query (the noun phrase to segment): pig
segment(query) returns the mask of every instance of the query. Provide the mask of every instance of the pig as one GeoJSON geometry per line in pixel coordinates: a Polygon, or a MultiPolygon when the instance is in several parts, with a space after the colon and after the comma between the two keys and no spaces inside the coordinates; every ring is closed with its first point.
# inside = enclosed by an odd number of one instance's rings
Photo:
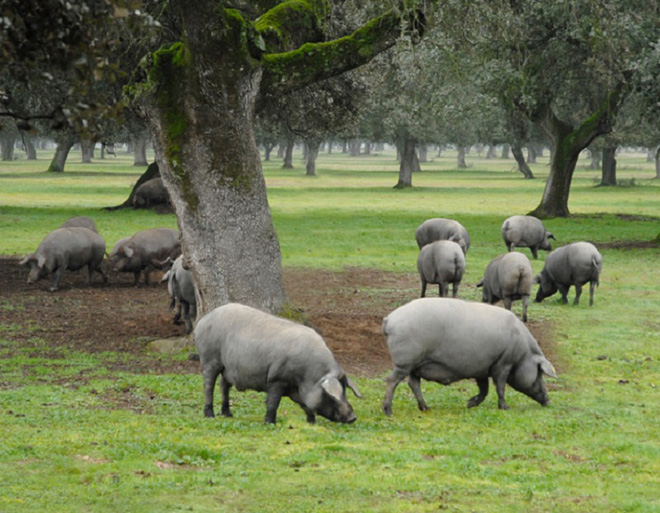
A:
{"type": "Polygon", "coordinates": [[[548,255],[543,269],[540,274],[536,276],[535,281],[539,286],[535,301],[540,302],[545,298],[552,295],[559,289],[564,304],[568,303],[567,294],[571,285],[575,286],[576,293],[574,304],[578,305],[582,291],[582,287],[585,283],[590,282],[590,306],[593,306],[593,299],[595,287],[599,284],[599,279],[603,263],[601,254],[593,244],[586,242],[576,242],[557,249],[548,255]]]}
{"type": "Polygon", "coordinates": [[[123,246],[131,237],[129,236],[123,238],[119,240],[114,244],[112,249],[108,255],[108,259],[112,260],[116,257],[119,251],[119,248],[123,246]]]}
{"type": "Polygon", "coordinates": [[[427,283],[439,285],[439,294],[441,297],[448,296],[448,290],[450,282],[453,287],[453,297],[457,297],[459,286],[466,268],[465,258],[462,249],[458,243],[447,240],[439,240],[426,245],[422,247],[419,253],[417,261],[417,266],[422,285],[421,297],[425,297],[427,283]]]}
{"type": "Polygon", "coordinates": [[[422,411],[428,409],[423,397],[420,384],[421,378],[447,385],[463,379],[475,378],[480,392],[468,401],[468,408],[480,405],[487,395],[489,385],[488,378],[491,377],[496,388],[499,409],[508,409],[505,399],[505,387],[507,383],[544,406],[550,403],[542,374],[556,377],[556,372],[525,325],[510,311],[490,305],[449,298],[426,298],[415,300],[396,309],[384,319],[383,327],[394,368],[386,380],[387,385],[383,406],[385,415],[392,415],[392,401],[395,389],[407,376],[409,385],[422,411]]]}
{"type": "Polygon", "coordinates": [[[239,390],[249,389],[267,393],[267,409],[264,423],[275,423],[278,406],[282,397],[287,396],[302,407],[309,423],[314,423],[318,414],[334,422],[353,423],[357,418],[346,397],[346,387],[350,388],[357,397],[362,397],[357,388],[347,376],[319,334],[310,328],[237,303],[228,303],[206,314],[198,323],[194,331],[194,338],[200,358],[204,380],[205,400],[204,413],[205,417],[214,417],[213,400],[216,379],[221,376],[222,402],[222,416],[231,417],[229,394],[230,388],[234,386],[239,390]]]}
{"type": "Polygon", "coordinates": [[[523,305],[522,321],[527,322],[527,315],[529,300],[532,293],[533,273],[530,261],[525,255],[517,252],[511,252],[499,256],[492,260],[487,267],[483,279],[475,286],[482,287],[482,302],[492,304],[502,300],[506,309],[511,310],[512,300],[522,299],[523,305]]]}
{"type": "Polygon", "coordinates": [[[174,262],[161,281],[167,281],[168,287],[168,291],[172,299],[171,307],[174,308],[178,304],[178,311],[173,320],[176,324],[183,315],[186,335],[192,332],[192,319],[196,319],[196,304],[195,287],[192,274],[183,264],[183,256],[179,256],[174,262]]]}
{"type": "Polygon", "coordinates": [[[75,217],[72,217],[66,220],[61,226],[61,228],[74,227],[83,227],[87,228],[96,233],[98,233],[98,231],[94,221],[90,218],[85,216],[79,216],[75,217]]]}
{"type": "Polygon", "coordinates": [[[106,246],[104,241],[98,234],[87,228],[81,227],[72,227],[68,228],[59,228],[49,233],[40,244],[35,252],[25,257],[19,264],[24,265],[29,265],[30,269],[27,282],[31,284],[52,274],[52,281],[49,289],[52,293],[58,289],[63,270],[76,271],[86,266],[88,270],[87,279],[87,284],[90,284],[93,270],[100,273],[104,283],[108,282],[106,271],[102,264],[106,246]]]}
{"type": "Polygon", "coordinates": [[[441,218],[433,218],[425,221],[418,227],[415,233],[415,237],[419,248],[438,240],[450,240],[459,244],[465,256],[470,246],[470,238],[466,229],[458,222],[454,220],[441,218]]]}
{"type": "Polygon", "coordinates": [[[170,202],[169,194],[163,183],[162,178],[158,177],[147,181],[138,187],[133,198],[133,208],[148,208],[156,205],[169,204],[170,202]]]}
{"type": "Polygon", "coordinates": [[[502,226],[502,235],[508,251],[512,252],[517,247],[529,247],[534,259],[538,259],[538,248],[547,251],[551,251],[552,247],[549,239],[556,240],[553,234],[547,231],[540,220],[532,216],[526,216],[516,215],[505,220],[502,226]]]}
{"type": "Polygon", "coordinates": [[[169,257],[174,259],[182,253],[179,238],[179,231],[165,228],[155,228],[138,232],[117,248],[112,258],[114,264],[112,269],[117,272],[134,272],[134,285],[139,285],[140,273],[144,270],[145,284],[149,285],[149,274],[156,268],[154,261],[164,261],[169,257]]]}

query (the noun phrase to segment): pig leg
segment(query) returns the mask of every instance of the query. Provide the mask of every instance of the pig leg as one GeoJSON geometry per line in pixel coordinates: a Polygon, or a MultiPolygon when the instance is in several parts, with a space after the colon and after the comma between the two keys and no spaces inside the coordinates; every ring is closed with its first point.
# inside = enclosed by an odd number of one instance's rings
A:
{"type": "Polygon", "coordinates": [[[534,259],[538,259],[537,247],[533,246],[529,248],[531,249],[532,254],[534,259]]]}
{"type": "Polygon", "coordinates": [[[448,282],[444,282],[439,285],[440,293],[439,292],[440,297],[448,297],[449,293],[449,286],[448,282]]]}
{"type": "Polygon", "coordinates": [[[498,398],[498,408],[504,410],[508,410],[509,406],[506,404],[505,397],[505,389],[508,376],[511,370],[511,365],[505,366],[497,366],[493,371],[492,378],[495,385],[498,398]]]}
{"type": "Polygon", "coordinates": [[[505,308],[506,309],[510,311],[511,311],[512,305],[512,300],[510,296],[506,296],[508,297],[504,297],[503,301],[505,308]]]}
{"type": "Polygon", "coordinates": [[[479,388],[479,394],[469,399],[467,406],[469,408],[475,407],[482,403],[486,397],[488,393],[489,389],[489,383],[488,378],[481,378],[476,380],[477,384],[479,388]]]}
{"type": "Polygon", "coordinates": [[[527,322],[528,319],[527,314],[528,307],[530,296],[528,295],[524,295],[522,296],[523,308],[523,316],[522,318],[523,322],[527,322]]]}
{"type": "Polygon", "coordinates": [[[53,292],[59,289],[59,284],[63,270],[64,269],[60,266],[59,265],[55,271],[54,270],[53,277],[49,291],[53,292]]]}
{"type": "Polygon", "coordinates": [[[265,424],[275,424],[277,412],[281,399],[285,391],[285,385],[279,382],[272,382],[267,384],[267,397],[266,401],[267,409],[266,415],[264,421],[265,424]]]}
{"type": "Polygon", "coordinates": [[[410,373],[406,370],[401,369],[396,367],[386,379],[386,393],[382,405],[383,410],[386,415],[391,416],[392,414],[392,402],[395,389],[410,373]]]}
{"type": "Polygon", "coordinates": [[[567,305],[568,301],[567,296],[569,288],[569,286],[559,285],[558,283],[558,289],[562,296],[562,303],[567,305]]]}
{"type": "Polygon", "coordinates": [[[292,400],[298,404],[304,410],[306,414],[306,418],[307,422],[311,424],[315,424],[316,420],[315,413],[309,408],[305,404],[299,395],[298,391],[293,391],[289,396],[292,400]]]}
{"type": "Polygon", "coordinates": [[[216,365],[207,365],[203,366],[204,386],[205,399],[204,412],[204,416],[210,418],[215,416],[213,406],[214,390],[217,378],[222,369],[219,365],[215,364],[216,365]]]}
{"type": "Polygon", "coordinates": [[[596,285],[596,282],[592,281],[590,283],[590,298],[589,305],[592,306],[593,306],[593,301],[594,293],[596,285]]]}
{"type": "Polygon", "coordinates": [[[425,411],[429,409],[423,397],[421,389],[421,381],[420,377],[413,373],[408,377],[408,382],[409,386],[413,393],[418,403],[418,406],[421,411],[425,411]]]}
{"type": "Polygon", "coordinates": [[[452,293],[453,298],[457,298],[458,294],[459,282],[455,282],[452,284],[453,288],[453,295],[452,293]]]}
{"type": "Polygon", "coordinates": [[[221,412],[222,416],[230,418],[233,417],[230,408],[230,402],[229,393],[232,385],[228,382],[221,375],[222,404],[221,407],[221,412]]]}
{"type": "Polygon", "coordinates": [[[108,283],[108,276],[104,265],[102,263],[98,265],[97,270],[101,274],[104,285],[108,283]]]}
{"type": "Polygon", "coordinates": [[[574,305],[578,305],[579,304],[579,300],[582,292],[582,286],[578,284],[575,285],[576,295],[574,301],[574,305]]]}
{"type": "Polygon", "coordinates": [[[134,275],[134,286],[138,286],[139,285],[140,271],[137,271],[133,273],[134,275]]]}
{"type": "Polygon", "coordinates": [[[422,285],[421,298],[424,298],[425,296],[427,285],[426,279],[422,278],[422,285]]]}
{"type": "Polygon", "coordinates": [[[94,266],[92,262],[90,262],[87,266],[87,272],[86,285],[90,286],[89,285],[91,284],[91,280],[94,269],[94,266]]]}

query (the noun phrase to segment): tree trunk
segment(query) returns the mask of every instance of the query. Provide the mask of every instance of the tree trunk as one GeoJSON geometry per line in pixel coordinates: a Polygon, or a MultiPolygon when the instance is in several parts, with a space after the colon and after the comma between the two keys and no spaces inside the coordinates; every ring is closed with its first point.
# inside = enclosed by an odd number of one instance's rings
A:
{"type": "Polygon", "coordinates": [[[465,169],[468,167],[465,159],[466,155],[466,147],[463,145],[457,145],[457,152],[458,150],[457,159],[457,165],[458,169],[465,169]]]}
{"type": "Polygon", "coordinates": [[[510,149],[511,151],[511,145],[509,144],[503,144],[502,149],[501,156],[500,158],[504,160],[509,159],[510,149]]]}
{"type": "Polygon", "coordinates": [[[155,162],[149,165],[145,171],[140,177],[133,187],[127,199],[119,205],[111,207],[104,207],[102,210],[113,211],[125,208],[132,208],[133,204],[133,199],[138,188],[147,181],[161,176],[159,170],[158,164],[155,162]]]}
{"type": "Polygon", "coordinates": [[[657,148],[653,148],[649,147],[648,149],[647,147],[647,157],[646,159],[649,163],[654,161],[655,159],[656,152],[657,148]]]}
{"type": "Polygon", "coordinates": [[[306,176],[316,176],[316,161],[318,156],[320,145],[320,141],[313,139],[309,139],[305,141],[305,145],[307,149],[306,158],[306,176]]]}
{"type": "Polygon", "coordinates": [[[223,304],[237,302],[273,312],[279,312],[286,301],[282,275],[280,246],[272,221],[260,157],[253,131],[255,104],[262,76],[262,69],[243,63],[219,61],[207,45],[222,44],[212,38],[198,36],[208,32],[208,16],[215,12],[209,5],[210,13],[195,12],[186,19],[186,47],[181,42],[159,51],[154,64],[153,76],[159,87],[143,99],[154,141],[159,168],[176,210],[185,261],[190,265],[196,283],[197,305],[200,316],[223,304]]]}
{"type": "Polygon", "coordinates": [[[398,183],[393,187],[399,189],[412,187],[412,174],[415,168],[415,160],[419,166],[416,153],[416,140],[407,134],[403,139],[402,149],[400,151],[401,158],[400,161],[399,176],[398,183]]]}
{"type": "Polygon", "coordinates": [[[287,169],[294,169],[293,162],[293,152],[295,141],[292,136],[287,138],[286,143],[283,159],[283,164],[282,168],[287,169]]]}
{"type": "Polygon", "coordinates": [[[80,142],[81,150],[82,163],[91,163],[94,156],[94,145],[95,145],[94,141],[88,138],[82,138],[80,142]]]}
{"type": "Polygon", "coordinates": [[[516,160],[519,170],[523,175],[525,179],[535,179],[531,169],[525,160],[522,149],[522,146],[518,143],[513,143],[511,146],[511,151],[515,160],[516,160]]]}
{"type": "Polygon", "coordinates": [[[486,159],[493,159],[497,158],[496,145],[492,144],[488,146],[487,154],[486,155],[486,159]]]}
{"type": "Polygon", "coordinates": [[[284,159],[286,146],[286,142],[283,141],[278,144],[277,157],[279,159],[284,159]]]}
{"type": "Polygon", "coordinates": [[[364,144],[364,155],[370,155],[372,146],[371,142],[367,141],[364,144]]]}
{"type": "Polygon", "coordinates": [[[70,134],[66,134],[62,135],[58,135],[56,138],[57,147],[53,158],[46,172],[63,172],[69,152],[75,143],[76,137],[70,134]]]}
{"type": "Polygon", "coordinates": [[[600,185],[603,186],[616,186],[617,182],[616,177],[616,167],[617,163],[615,158],[617,147],[615,146],[606,146],[602,151],[602,177],[600,185]]]}
{"type": "MultiPolygon", "coordinates": [[[[419,163],[424,163],[428,162],[428,154],[427,145],[425,144],[419,144],[417,149],[418,153],[418,157],[419,163]]],[[[421,171],[421,166],[420,169],[421,171]]]]}
{"type": "Polygon", "coordinates": [[[142,136],[138,136],[133,139],[134,160],[133,165],[137,167],[143,167],[148,165],[146,153],[147,147],[149,140],[147,137],[142,136]]]}
{"type": "Polygon", "coordinates": [[[655,156],[655,168],[656,174],[655,178],[660,180],[660,146],[656,149],[655,156]]]}
{"type": "Polygon", "coordinates": [[[356,157],[360,155],[360,148],[361,144],[359,140],[354,139],[350,141],[349,146],[349,153],[351,157],[356,157]]]}
{"type": "Polygon", "coordinates": [[[535,147],[532,143],[527,146],[528,151],[527,164],[536,163],[537,159],[537,152],[535,147]]]}
{"type": "Polygon", "coordinates": [[[601,169],[601,151],[596,149],[589,149],[591,160],[589,167],[590,170],[597,170],[601,169]]]}
{"type": "Polygon", "coordinates": [[[571,181],[580,152],[590,144],[598,136],[609,132],[619,107],[619,101],[623,92],[623,84],[619,84],[609,94],[598,110],[577,127],[573,127],[558,119],[551,109],[547,109],[545,121],[548,131],[552,138],[554,148],[552,154],[550,171],[541,201],[535,210],[529,213],[537,218],[560,217],[568,217],[570,213],[568,207],[568,203],[571,181]]]}
{"type": "Polygon", "coordinates": [[[27,160],[37,160],[37,155],[35,146],[33,140],[32,136],[26,133],[21,132],[22,142],[23,140],[23,145],[26,155],[27,160]]]}
{"type": "Polygon", "coordinates": [[[12,161],[14,158],[14,145],[16,137],[14,133],[9,131],[3,132],[0,136],[0,141],[2,157],[2,161],[12,161]]]}
{"type": "Polygon", "coordinates": [[[270,143],[265,143],[264,146],[264,161],[270,161],[270,156],[272,151],[274,147],[274,144],[270,143]]]}

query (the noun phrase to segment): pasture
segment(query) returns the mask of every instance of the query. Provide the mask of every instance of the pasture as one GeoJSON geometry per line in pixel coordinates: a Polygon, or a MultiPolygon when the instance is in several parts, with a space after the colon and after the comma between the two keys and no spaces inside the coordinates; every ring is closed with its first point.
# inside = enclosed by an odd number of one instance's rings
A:
{"type": "MultiPolygon", "coordinates": [[[[379,323],[393,308],[419,296],[414,229],[429,216],[458,219],[473,239],[459,296],[477,302],[482,295],[475,287],[490,259],[505,251],[499,228],[506,217],[531,211],[540,200],[548,170],[547,156],[531,166],[538,179],[524,181],[512,161],[468,155],[468,170],[456,170],[456,155],[449,151],[422,166],[409,190],[394,190],[398,166],[391,150],[380,154],[350,158],[340,153],[320,154],[316,177],[304,177],[304,164],[297,153],[293,170],[282,170],[280,161],[263,162],[271,207],[282,250],[287,288],[292,300],[318,327],[365,397],[361,400],[348,396],[359,419],[354,425],[333,424],[322,418],[308,426],[301,408],[284,398],[275,427],[263,425],[264,394],[233,392],[233,419],[203,418],[202,378],[187,349],[174,354],[156,354],[147,347],[153,320],[138,316],[161,312],[157,322],[170,323],[164,285],[138,290],[115,280],[105,289],[97,282],[87,291],[82,275],[70,277],[62,291],[50,294],[44,281],[27,288],[25,270],[14,267],[19,257],[35,249],[45,234],[73,215],[92,216],[108,245],[140,229],[177,226],[175,216],[128,209],[109,213],[100,208],[122,203],[142,171],[126,154],[84,165],[73,151],[63,175],[44,174],[50,154],[39,153],[40,161],[0,162],[0,252],[3,277],[0,308],[0,511],[179,511],[276,512],[541,511],[580,512],[658,511],[660,507],[660,430],[659,426],[660,346],[660,185],[644,155],[630,151],[618,155],[620,188],[596,188],[598,173],[578,163],[569,204],[574,217],[544,221],[561,245],[580,240],[593,241],[603,255],[604,267],[593,308],[584,294],[580,306],[562,305],[557,295],[529,306],[530,327],[559,373],[558,380],[546,379],[552,403],[546,409],[508,387],[509,411],[498,411],[494,389],[481,406],[467,410],[466,401],[477,391],[474,382],[463,381],[447,387],[423,382],[429,412],[420,412],[408,387],[398,387],[390,419],[380,410],[388,367],[379,323]],[[88,312],[86,301],[107,305],[103,312],[88,312]]],[[[531,262],[535,273],[541,271],[546,252],[531,262]]],[[[165,333],[183,335],[183,328],[168,325],[165,333]]],[[[515,301],[513,311],[520,316],[521,306],[515,301]]],[[[438,295],[434,285],[426,295],[438,295]]]]}

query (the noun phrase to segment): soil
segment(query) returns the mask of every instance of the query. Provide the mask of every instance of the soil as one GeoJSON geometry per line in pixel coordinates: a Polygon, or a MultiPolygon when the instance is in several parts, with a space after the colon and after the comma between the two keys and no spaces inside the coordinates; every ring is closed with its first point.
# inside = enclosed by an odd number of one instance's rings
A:
{"type": "MultiPolygon", "coordinates": [[[[133,372],[166,373],[199,373],[198,361],[179,361],[149,349],[149,343],[156,339],[184,337],[184,325],[173,325],[173,311],[169,309],[169,297],[165,285],[157,282],[158,276],[152,275],[152,285],[134,287],[132,274],[109,273],[109,284],[104,286],[99,275],[95,275],[90,286],[85,283],[86,271],[63,273],[59,291],[49,292],[50,279],[27,285],[27,269],[19,266],[16,258],[0,258],[0,337],[18,341],[25,346],[39,347],[40,356],[61,358],[66,350],[96,353],[112,352],[128,353],[139,358],[113,359],[107,366],[133,372]]],[[[382,319],[387,313],[418,296],[418,278],[416,274],[390,273],[373,269],[350,268],[339,272],[299,269],[288,269],[284,271],[285,286],[292,304],[303,313],[307,323],[319,331],[345,370],[352,375],[367,377],[383,376],[392,366],[381,329],[382,319]]],[[[553,345],[553,330],[549,324],[530,320],[528,326],[539,341],[547,357],[559,368],[553,345]]]]}

